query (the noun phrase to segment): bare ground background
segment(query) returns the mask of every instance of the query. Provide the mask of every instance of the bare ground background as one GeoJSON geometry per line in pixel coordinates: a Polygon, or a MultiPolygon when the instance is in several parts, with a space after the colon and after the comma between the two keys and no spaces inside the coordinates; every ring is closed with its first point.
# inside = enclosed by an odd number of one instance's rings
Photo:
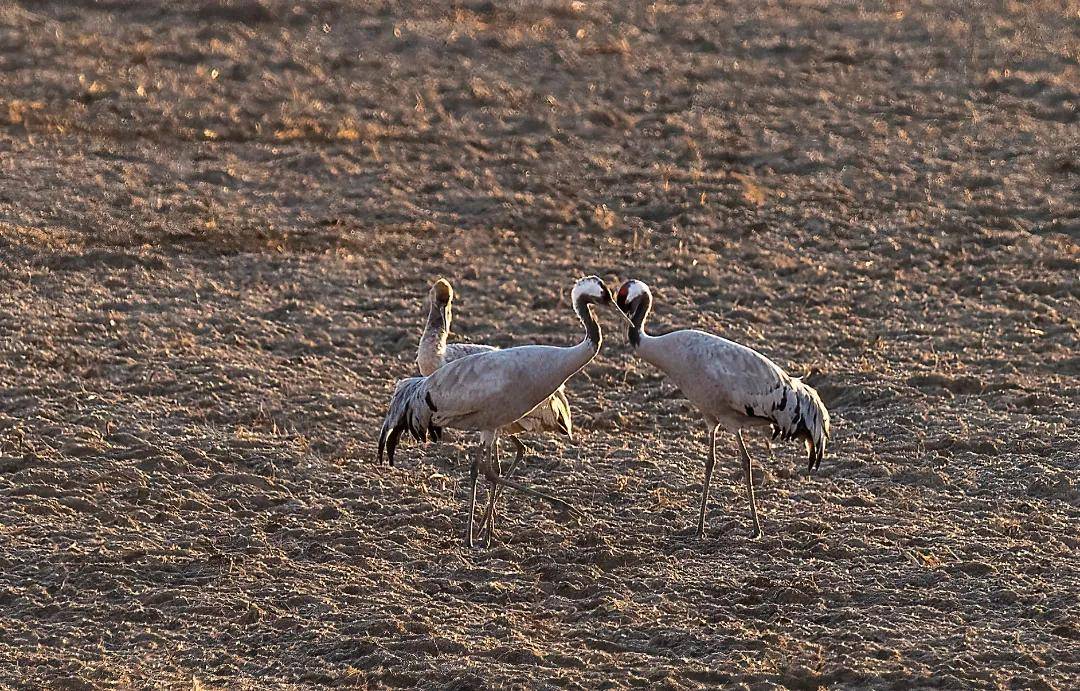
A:
{"type": "Polygon", "coordinates": [[[1074,687],[1080,675],[1078,520],[1080,516],[1080,194],[1080,6],[1075,2],[422,2],[73,0],[0,4],[0,685],[15,687],[521,686],[1074,687]],[[580,336],[566,297],[572,280],[593,271],[611,280],[640,276],[657,290],[656,327],[703,327],[753,345],[796,373],[809,370],[834,415],[834,443],[818,477],[808,479],[796,447],[780,445],[773,461],[756,440],[765,539],[753,543],[731,443],[715,481],[708,539],[690,537],[706,448],[702,424],[658,373],[631,361],[621,333],[610,331],[602,356],[569,386],[580,436],[575,444],[532,438],[537,457],[519,477],[588,508],[593,517],[575,522],[543,504],[508,493],[500,545],[468,552],[462,545],[467,434],[432,448],[405,447],[397,470],[371,463],[381,411],[395,379],[410,374],[428,281],[447,275],[459,290],[456,332],[491,344],[570,343],[580,336]]]}

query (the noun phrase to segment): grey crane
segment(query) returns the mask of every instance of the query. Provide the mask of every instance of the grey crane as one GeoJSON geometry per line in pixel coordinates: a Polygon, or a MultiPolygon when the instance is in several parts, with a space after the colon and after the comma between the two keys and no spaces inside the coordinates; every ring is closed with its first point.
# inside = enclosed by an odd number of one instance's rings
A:
{"type": "Polygon", "coordinates": [[[473,461],[470,472],[471,486],[465,544],[472,547],[474,538],[473,526],[478,476],[482,472],[490,484],[488,509],[485,515],[486,541],[489,545],[493,531],[491,523],[497,486],[505,486],[540,497],[574,511],[567,503],[503,478],[496,443],[499,432],[508,425],[519,420],[545,401],[571,377],[587,365],[600,350],[602,333],[593,313],[593,304],[613,304],[612,294],[600,278],[590,275],[577,281],[572,292],[573,309],[585,327],[585,338],[577,345],[566,347],[531,345],[475,353],[447,363],[427,376],[406,378],[397,383],[380,433],[378,459],[382,461],[384,450],[391,465],[401,435],[406,429],[419,441],[438,440],[444,427],[481,432],[479,452],[473,461]]]}
{"type": "MultiPolygon", "coordinates": [[[[480,352],[489,352],[498,348],[489,345],[472,343],[447,343],[453,317],[454,288],[445,278],[439,278],[432,286],[429,292],[429,313],[418,347],[416,361],[422,375],[427,376],[446,363],[480,352]]],[[[508,478],[523,460],[528,450],[517,435],[530,432],[557,432],[565,435],[569,440],[573,439],[571,413],[564,386],[560,386],[553,395],[522,418],[503,428],[501,432],[507,436],[515,448],[516,457],[504,474],[508,478]]],[[[491,514],[483,522],[480,533],[485,534],[489,526],[493,527],[495,506],[502,489],[496,487],[494,500],[491,504],[491,514]]]]}
{"type": "Polygon", "coordinates": [[[716,437],[721,427],[736,436],[749,497],[754,539],[762,535],[752,481],[752,462],[741,433],[744,429],[771,426],[774,437],[803,439],[808,455],[810,473],[819,468],[830,433],[830,417],[816,390],[798,378],[791,377],[767,357],[748,347],[699,330],[680,330],[652,337],[643,330],[654,301],[649,287],[640,280],[629,280],[622,284],[616,298],[617,307],[629,318],[628,338],[636,356],[662,370],[704,417],[709,429],[709,448],[701,497],[697,535],[703,538],[711,477],[716,458],[716,437]]]}

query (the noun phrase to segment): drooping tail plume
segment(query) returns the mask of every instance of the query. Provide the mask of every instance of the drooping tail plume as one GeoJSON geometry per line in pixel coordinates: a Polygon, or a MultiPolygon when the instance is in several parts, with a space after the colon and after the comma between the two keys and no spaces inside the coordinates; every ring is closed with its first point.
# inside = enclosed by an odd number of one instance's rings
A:
{"type": "Polygon", "coordinates": [[[392,396],[388,410],[381,429],[378,448],[378,462],[382,462],[384,450],[386,451],[389,465],[393,466],[396,449],[403,431],[408,430],[417,441],[426,441],[429,437],[435,442],[441,438],[441,428],[432,424],[432,415],[437,409],[427,389],[428,377],[413,377],[399,381],[392,396]]]}
{"type": "Polygon", "coordinates": [[[783,439],[800,438],[805,441],[808,454],[808,471],[813,472],[820,466],[830,434],[830,416],[817,391],[799,378],[792,378],[782,389],[780,399],[774,406],[772,417],[774,424],[773,438],[779,437],[783,439]]]}

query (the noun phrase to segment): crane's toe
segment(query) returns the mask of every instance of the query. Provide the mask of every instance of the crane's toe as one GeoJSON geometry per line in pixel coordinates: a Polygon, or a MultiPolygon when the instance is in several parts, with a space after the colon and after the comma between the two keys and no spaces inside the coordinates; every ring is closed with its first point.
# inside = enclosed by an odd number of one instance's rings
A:
{"type": "Polygon", "coordinates": [[[758,527],[754,527],[750,533],[749,538],[752,540],[757,540],[763,538],[763,531],[758,527]]]}
{"type": "Polygon", "coordinates": [[[579,509],[573,505],[566,502],[562,502],[562,508],[571,518],[581,519],[589,517],[589,513],[583,510],[579,509]]]}

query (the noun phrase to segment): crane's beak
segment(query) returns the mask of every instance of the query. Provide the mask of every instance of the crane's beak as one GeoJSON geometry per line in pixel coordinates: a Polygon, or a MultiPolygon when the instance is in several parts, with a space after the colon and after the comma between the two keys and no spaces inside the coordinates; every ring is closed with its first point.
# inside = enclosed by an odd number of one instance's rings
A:
{"type": "Polygon", "coordinates": [[[630,326],[634,326],[634,324],[630,317],[619,307],[617,303],[613,301],[612,304],[615,312],[627,322],[630,326]]]}
{"type": "Polygon", "coordinates": [[[611,306],[625,320],[632,325],[634,324],[618,305],[612,292],[605,284],[603,289],[603,293],[599,299],[599,303],[611,306]]]}

